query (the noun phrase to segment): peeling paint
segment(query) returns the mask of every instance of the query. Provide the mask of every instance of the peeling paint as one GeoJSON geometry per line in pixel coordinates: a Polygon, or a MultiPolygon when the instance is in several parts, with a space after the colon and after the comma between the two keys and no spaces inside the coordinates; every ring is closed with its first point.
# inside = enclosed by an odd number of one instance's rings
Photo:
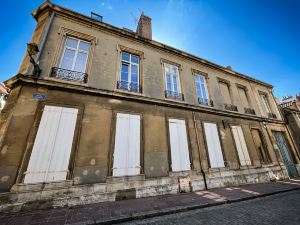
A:
{"type": "Polygon", "coordinates": [[[84,170],[82,174],[85,176],[88,174],[88,170],[84,170]]]}
{"type": "Polygon", "coordinates": [[[100,174],[100,170],[96,170],[95,173],[97,175],[99,175],[100,174]]]}
{"type": "Polygon", "coordinates": [[[220,130],[220,135],[222,140],[224,140],[226,136],[225,132],[220,130]]]}
{"type": "Polygon", "coordinates": [[[8,146],[6,145],[4,145],[1,151],[2,156],[3,155],[7,153],[6,152],[8,151],[8,146]]]}
{"type": "Polygon", "coordinates": [[[10,177],[8,176],[4,176],[2,177],[1,178],[1,182],[7,182],[8,181],[10,177]]]}
{"type": "Polygon", "coordinates": [[[96,161],[95,159],[91,159],[90,161],[90,165],[95,165],[96,161]]]}

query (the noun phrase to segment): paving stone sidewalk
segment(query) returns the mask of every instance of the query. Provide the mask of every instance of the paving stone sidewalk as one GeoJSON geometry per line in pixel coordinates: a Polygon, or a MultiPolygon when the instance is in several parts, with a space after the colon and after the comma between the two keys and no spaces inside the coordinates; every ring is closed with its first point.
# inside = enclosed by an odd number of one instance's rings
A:
{"type": "Polygon", "coordinates": [[[12,225],[47,224],[51,225],[72,224],[114,224],[127,221],[174,213],[221,204],[235,202],[293,190],[300,189],[300,179],[293,179],[291,180],[282,181],[260,184],[256,184],[233,187],[211,189],[207,191],[202,191],[183,194],[164,196],[160,196],[111,202],[93,204],[68,208],[48,209],[14,213],[0,213],[0,224],[12,225]]]}

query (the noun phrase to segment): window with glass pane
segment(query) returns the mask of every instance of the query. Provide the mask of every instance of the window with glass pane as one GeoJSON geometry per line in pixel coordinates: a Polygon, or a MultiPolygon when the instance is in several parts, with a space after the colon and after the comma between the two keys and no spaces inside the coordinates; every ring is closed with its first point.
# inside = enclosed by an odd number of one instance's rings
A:
{"type": "Polygon", "coordinates": [[[207,88],[206,78],[202,75],[198,74],[195,74],[195,80],[197,91],[199,102],[201,104],[205,105],[209,105],[209,98],[207,88]]]}
{"type": "Polygon", "coordinates": [[[66,38],[66,39],[62,57],[61,59],[60,68],[84,73],[86,69],[87,60],[90,47],[90,43],[84,41],[69,37],[66,38]]]}
{"type": "Polygon", "coordinates": [[[139,68],[140,60],[139,56],[134,55],[126,52],[122,52],[121,55],[121,62],[120,77],[120,81],[118,81],[118,88],[124,90],[134,92],[140,92],[139,83],[139,68]]]}
{"type": "Polygon", "coordinates": [[[180,86],[179,74],[178,67],[176,66],[165,63],[164,65],[165,73],[165,77],[166,87],[167,97],[171,96],[175,98],[182,98],[180,86]]]}

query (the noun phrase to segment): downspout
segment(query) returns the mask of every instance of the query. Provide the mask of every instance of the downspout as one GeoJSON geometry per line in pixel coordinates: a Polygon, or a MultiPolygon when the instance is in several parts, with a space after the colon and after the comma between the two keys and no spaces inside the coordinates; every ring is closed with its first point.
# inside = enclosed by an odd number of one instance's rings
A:
{"type": "Polygon", "coordinates": [[[39,50],[38,55],[37,53],[36,60],[37,64],[39,64],[39,61],[41,54],[42,53],[45,46],[45,43],[49,33],[51,27],[54,19],[55,12],[53,11],[50,18],[48,25],[46,29],[46,31],[43,37],[43,38],[40,43],[39,50]]]}
{"type": "Polygon", "coordinates": [[[205,190],[209,189],[207,187],[206,176],[204,171],[202,167],[201,159],[200,155],[201,155],[200,151],[199,142],[198,132],[196,122],[194,110],[193,112],[192,110],[193,118],[194,127],[196,135],[196,139],[197,147],[199,155],[199,159],[201,171],[201,173],[203,177],[205,188],[205,190]]]}

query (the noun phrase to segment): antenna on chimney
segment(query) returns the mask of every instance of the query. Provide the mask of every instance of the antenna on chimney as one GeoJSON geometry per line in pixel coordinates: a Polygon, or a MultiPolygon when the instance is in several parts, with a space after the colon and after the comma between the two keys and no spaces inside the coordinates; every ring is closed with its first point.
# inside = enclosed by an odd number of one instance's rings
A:
{"type": "Polygon", "coordinates": [[[135,26],[137,26],[138,20],[138,19],[132,12],[130,13],[134,20],[135,26]]]}

